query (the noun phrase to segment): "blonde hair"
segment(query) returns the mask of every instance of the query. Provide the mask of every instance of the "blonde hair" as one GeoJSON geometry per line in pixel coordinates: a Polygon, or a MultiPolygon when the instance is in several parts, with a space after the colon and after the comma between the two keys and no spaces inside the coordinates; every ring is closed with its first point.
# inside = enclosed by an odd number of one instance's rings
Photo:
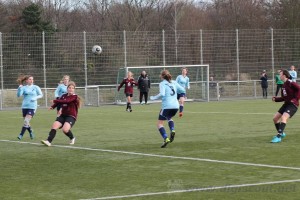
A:
{"type": "Polygon", "coordinates": [[[64,75],[62,79],[60,80],[59,84],[62,84],[63,83],[65,78],[66,78],[70,79],[68,80],[71,81],[70,78],[70,76],[68,75],[64,75]]]}
{"type": "MultiPolygon", "coordinates": [[[[78,108],[81,108],[83,103],[82,100],[82,99],[78,94],[77,96],[78,108]]],[[[71,86],[75,87],[74,88],[75,90],[76,86],[75,82],[71,81],[68,83],[67,89],[68,88],[71,86]]]]}

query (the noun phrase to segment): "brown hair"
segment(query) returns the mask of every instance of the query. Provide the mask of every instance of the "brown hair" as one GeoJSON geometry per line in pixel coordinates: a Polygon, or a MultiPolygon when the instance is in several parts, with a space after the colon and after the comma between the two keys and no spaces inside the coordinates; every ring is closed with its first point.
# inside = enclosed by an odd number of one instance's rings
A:
{"type": "Polygon", "coordinates": [[[19,75],[20,76],[16,79],[18,80],[16,80],[19,85],[23,85],[25,81],[29,79],[29,78],[34,76],[30,75],[24,75],[23,74],[19,75]]]}
{"type": "Polygon", "coordinates": [[[163,70],[161,73],[161,77],[169,82],[171,82],[172,78],[172,77],[169,71],[167,70],[163,70]]]}
{"type": "Polygon", "coordinates": [[[292,78],[288,70],[285,69],[281,71],[283,75],[287,76],[286,77],[286,78],[291,79],[292,79],[292,78]]]}
{"type": "MultiPolygon", "coordinates": [[[[83,103],[82,100],[82,99],[78,94],[77,96],[78,108],[81,108],[83,103]]],[[[69,88],[70,86],[74,86],[74,90],[76,87],[76,86],[75,82],[71,81],[69,82],[67,87],[69,88]]]]}

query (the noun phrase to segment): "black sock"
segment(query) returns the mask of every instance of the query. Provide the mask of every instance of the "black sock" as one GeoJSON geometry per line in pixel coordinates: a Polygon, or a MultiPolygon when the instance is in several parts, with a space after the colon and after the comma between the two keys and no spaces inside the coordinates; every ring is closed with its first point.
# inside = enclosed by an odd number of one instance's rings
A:
{"type": "Polygon", "coordinates": [[[281,123],[276,123],[275,125],[277,132],[279,130],[280,124],[281,123]]]}
{"type": "Polygon", "coordinates": [[[53,139],[54,139],[56,134],[56,130],[55,129],[51,129],[51,132],[50,130],[49,135],[47,140],[51,143],[53,139]]]}
{"type": "Polygon", "coordinates": [[[65,133],[65,135],[71,139],[75,138],[74,137],[72,132],[71,131],[70,129],[69,132],[65,133]]]}
{"type": "Polygon", "coordinates": [[[23,136],[25,132],[27,129],[28,128],[23,126],[21,130],[20,136],[21,134],[23,136]]]}
{"type": "Polygon", "coordinates": [[[32,130],[30,126],[27,128],[27,129],[29,133],[32,133],[32,130]]]}
{"type": "Polygon", "coordinates": [[[287,123],[280,123],[279,130],[278,128],[278,133],[277,137],[281,137],[282,134],[285,128],[286,124],[287,123]]]}
{"type": "Polygon", "coordinates": [[[127,103],[126,111],[129,107],[129,103],[127,103]]]}

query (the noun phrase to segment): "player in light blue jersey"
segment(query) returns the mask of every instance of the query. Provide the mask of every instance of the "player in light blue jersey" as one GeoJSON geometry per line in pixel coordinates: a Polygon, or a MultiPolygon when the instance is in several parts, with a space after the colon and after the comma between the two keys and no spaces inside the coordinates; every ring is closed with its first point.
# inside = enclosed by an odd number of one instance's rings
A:
{"type": "Polygon", "coordinates": [[[173,116],[175,116],[178,110],[179,104],[177,98],[177,93],[184,93],[185,89],[179,85],[176,81],[172,81],[172,77],[168,70],[163,70],[161,73],[160,78],[161,76],[162,81],[159,85],[159,94],[155,96],[151,96],[150,98],[151,100],[162,99],[162,104],[158,119],[157,126],[158,129],[160,133],[164,140],[162,146],[161,144],[161,148],[166,148],[167,144],[173,141],[175,137],[175,125],[173,120],[172,119],[173,116]],[[164,126],[164,121],[168,119],[168,125],[170,129],[171,133],[170,135],[170,139],[169,139],[165,129],[164,126]]]}
{"type": "Polygon", "coordinates": [[[297,70],[296,72],[295,67],[293,64],[290,68],[290,71],[289,72],[292,79],[291,78],[292,82],[296,82],[297,78],[297,70]]]}
{"type": "MultiPolygon", "coordinates": [[[[176,82],[184,88],[186,89],[190,89],[189,77],[187,76],[187,72],[188,72],[187,68],[182,68],[182,74],[177,76],[176,81],[176,82]]],[[[184,93],[179,93],[177,94],[177,98],[179,101],[179,117],[182,117],[183,114],[184,102],[186,98],[186,92],[182,92],[184,93]]]]}
{"type": "MultiPolygon", "coordinates": [[[[68,75],[64,75],[61,81],[55,91],[55,98],[58,99],[62,96],[62,95],[67,93],[67,87],[70,80],[70,76],[68,75]]],[[[59,103],[57,106],[57,115],[59,116],[61,113],[61,106],[59,103]]]]}
{"type": "Polygon", "coordinates": [[[25,76],[20,76],[17,81],[20,84],[17,91],[17,97],[19,97],[23,96],[22,109],[22,114],[24,119],[24,123],[22,127],[21,131],[18,137],[16,137],[20,140],[21,140],[26,130],[28,130],[31,139],[35,138],[34,137],[34,134],[32,129],[30,125],[30,121],[34,115],[36,111],[37,107],[37,99],[42,98],[43,96],[42,92],[39,86],[33,84],[34,81],[33,76],[27,75],[25,76]]]}

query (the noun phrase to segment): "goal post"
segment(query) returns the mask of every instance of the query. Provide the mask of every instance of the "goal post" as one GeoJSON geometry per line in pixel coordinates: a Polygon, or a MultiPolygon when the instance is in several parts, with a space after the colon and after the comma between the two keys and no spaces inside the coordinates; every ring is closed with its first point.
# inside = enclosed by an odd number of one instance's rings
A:
{"type": "MultiPolygon", "coordinates": [[[[176,76],[181,75],[181,71],[183,67],[187,68],[188,72],[187,76],[189,77],[190,83],[190,89],[186,91],[187,97],[187,101],[209,101],[209,64],[202,65],[184,65],[162,66],[153,66],[125,67],[119,69],[117,78],[116,83],[118,85],[121,83],[123,79],[127,77],[127,72],[130,71],[134,74],[134,78],[136,82],[142,71],[146,71],[150,79],[151,83],[151,87],[149,92],[149,96],[159,94],[159,83],[161,82],[160,75],[161,71],[165,69],[169,71],[172,76],[172,80],[176,80],[176,76]]],[[[119,93],[116,90],[115,99],[115,103],[122,103],[127,102],[122,88],[119,93]]],[[[133,101],[135,102],[139,101],[139,93],[136,87],[134,88],[133,101]]]]}

